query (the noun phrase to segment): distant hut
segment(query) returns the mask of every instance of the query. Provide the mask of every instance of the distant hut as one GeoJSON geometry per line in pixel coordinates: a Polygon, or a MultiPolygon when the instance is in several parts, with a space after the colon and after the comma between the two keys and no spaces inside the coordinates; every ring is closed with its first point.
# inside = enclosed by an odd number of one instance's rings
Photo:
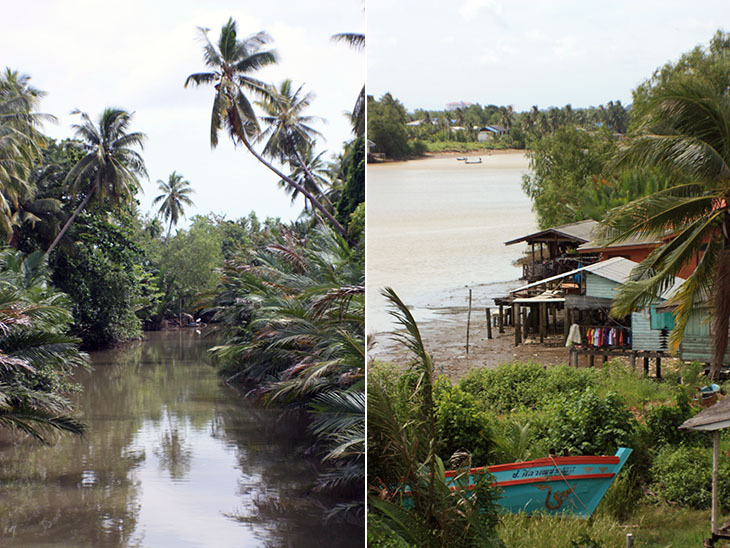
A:
{"type": "Polygon", "coordinates": [[[671,289],[657,296],[655,303],[624,318],[614,319],[610,314],[612,302],[617,290],[628,280],[631,272],[639,264],[622,257],[616,257],[588,265],[522,286],[511,291],[509,299],[494,300],[499,305],[511,305],[515,326],[515,344],[520,344],[531,332],[538,334],[542,343],[549,331],[549,317],[553,318],[553,332],[558,334],[558,310],[562,324],[562,336],[567,337],[571,325],[575,323],[579,328],[581,343],[580,348],[572,348],[571,362],[576,363],[578,354],[591,355],[591,363],[596,355],[603,356],[605,362],[610,355],[628,355],[633,363],[638,356],[644,358],[644,368],[648,370],[648,358],[657,358],[657,376],[661,376],[660,366],[662,357],[668,356],[668,340],[674,325],[674,318],[671,312],[656,309],[669,298],[683,280],[679,278],[671,289]]]}
{"type": "Polygon", "coordinates": [[[532,282],[569,271],[589,263],[595,262],[597,256],[577,255],[576,251],[579,247],[592,239],[592,233],[597,224],[595,220],[586,220],[549,228],[506,242],[505,245],[512,245],[523,242],[531,246],[530,256],[523,266],[523,279],[532,282]]]}

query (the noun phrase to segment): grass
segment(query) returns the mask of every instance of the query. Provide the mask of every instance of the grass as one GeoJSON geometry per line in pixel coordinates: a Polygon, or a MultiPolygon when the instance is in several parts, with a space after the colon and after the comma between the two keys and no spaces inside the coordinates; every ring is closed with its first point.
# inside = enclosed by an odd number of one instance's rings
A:
{"type": "MultiPolygon", "coordinates": [[[[545,517],[530,517],[523,515],[506,515],[502,517],[498,531],[507,548],[520,548],[528,546],[532,548],[605,548],[622,547],[626,545],[626,534],[634,534],[634,548],[700,548],[703,544],[703,539],[710,536],[709,511],[690,510],[668,506],[645,505],[639,508],[628,522],[624,524],[607,515],[595,515],[592,519],[586,520],[571,518],[545,517]]],[[[720,543],[716,543],[718,548],[726,545],[720,543]]]]}

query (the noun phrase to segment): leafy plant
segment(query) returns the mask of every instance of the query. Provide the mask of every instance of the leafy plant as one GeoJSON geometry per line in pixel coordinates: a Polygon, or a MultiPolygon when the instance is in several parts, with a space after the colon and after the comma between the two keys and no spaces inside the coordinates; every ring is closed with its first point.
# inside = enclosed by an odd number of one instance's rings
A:
{"type": "Polygon", "coordinates": [[[491,433],[492,423],[489,414],[485,412],[474,396],[460,389],[458,385],[454,385],[447,379],[442,376],[434,385],[434,414],[436,427],[437,445],[437,451],[441,457],[447,459],[459,450],[465,450],[470,453],[475,466],[483,466],[488,462],[487,458],[494,444],[491,433]]]}
{"type": "Polygon", "coordinates": [[[604,397],[598,396],[594,390],[590,388],[581,393],[574,393],[552,401],[553,422],[548,431],[548,441],[551,447],[560,452],[567,449],[571,454],[592,455],[613,454],[619,446],[631,447],[637,432],[637,422],[618,396],[610,393],[604,397]]]}

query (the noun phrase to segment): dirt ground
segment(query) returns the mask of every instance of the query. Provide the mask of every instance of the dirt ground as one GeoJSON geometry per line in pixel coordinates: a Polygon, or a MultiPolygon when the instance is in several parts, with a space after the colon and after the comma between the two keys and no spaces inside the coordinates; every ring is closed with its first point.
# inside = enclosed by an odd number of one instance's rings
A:
{"type": "MultiPolygon", "coordinates": [[[[514,347],[514,330],[506,327],[504,333],[500,334],[497,327],[492,328],[493,339],[487,339],[486,318],[478,317],[473,311],[469,332],[469,352],[466,351],[467,311],[463,309],[450,309],[437,320],[419,323],[419,328],[427,350],[432,355],[436,374],[445,374],[453,380],[458,380],[473,368],[494,368],[504,363],[515,361],[533,361],[546,365],[568,364],[569,354],[562,342],[562,337],[552,337],[543,344],[529,338],[527,343],[514,347]]],[[[406,364],[411,358],[406,350],[387,333],[378,333],[371,339],[372,343],[368,353],[370,359],[406,364]]]]}

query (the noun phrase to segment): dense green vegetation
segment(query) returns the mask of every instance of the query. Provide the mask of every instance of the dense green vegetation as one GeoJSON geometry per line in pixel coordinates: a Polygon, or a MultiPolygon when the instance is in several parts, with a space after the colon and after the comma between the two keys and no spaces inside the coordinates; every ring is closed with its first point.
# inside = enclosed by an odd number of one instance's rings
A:
{"type": "MultiPolygon", "coordinates": [[[[493,370],[481,369],[471,371],[458,384],[444,377],[437,379],[433,391],[434,457],[455,467],[453,457],[468,455],[472,466],[528,460],[546,455],[550,449],[571,454],[613,454],[619,445],[635,449],[629,463],[602,502],[595,518],[587,522],[552,518],[528,519],[517,516],[501,516],[496,531],[506,546],[553,545],[537,539],[540,530],[553,530],[551,539],[562,538],[563,546],[583,546],[584,536],[592,538],[596,546],[616,546],[629,530],[635,533],[640,546],[664,546],[646,540],[655,535],[653,521],[637,519],[641,516],[677,512],[676,507],[706,511],[710,507],[711,436],[680,431],[677,427],[700,409],[691,399],[702,381],[696,367],[670,373],[661,385],[620,363],[610,363],[602,369],[579,369],[562,366],[547,368],[535,363],[511,363],[493,370]]],[[[416,392],[423,380],[417,368],[402,372],[398,366],[384,363],[372,365],[368,373],[368,475],[371,495],[375,497],[369,523],[371,546],[420,546],[396,527],[386,505],[393,493],[382,489],[384,485],[398,485],[406,465],[395,466],[393,458],[406,459],[406,455],[395,452],[400,439],[410,439],[416,392]]],[[[730,485],[721,484],[721,503],[725,512],[730,510],[730,485]]],[[[696,539],[707,535],[706,520],[692,524],[691,531],[696,539]]],[[[424,468],[423,458],[414,446],[410,462],[424,468]]],[[[722,450],[730,449],[730,438],[723,434],[722,450]]]]}
{"type": "MultiPolygon", "coordinates": [[[[322,458],[322,473],[314,489],[330,515],[362,525],[364,473],[364,196],[365,160],[362,99],[358,99],[352,118],[354,138],[330,162],[314,152],[319,134],[310,124],[320,119],[305,112],[312,97],[286,79],[278,87],[255,78],[254,74],[277,61],[276,51],[265,49],[270,37],[262,32],[240,39],[234,19],[228,20],[215,44],[201,31],[205,72],[190,74],[185,85],[214,85],[210,143],[217,146],[220,129],[277,175],[292,199],[303,195],[306,204],[298,221],[284,224],[277,219],[259,220],[255,213],[232,221],[212,214],[193,216],[186,228],[174,230],[193,204],[194,187],[201,181],[189,181],[177,171],[158,181],[155,218],[141,214],[137,191],[147,174],[142,149],[146,136],[135,128],[132,113],[120,108],[106,108],[97,119],[81,111],[71,139],[57,142],[41,134],[41,122],[52,117],[37,114],[43,93],[29,86],[30,78],[8,69],[0,78],[0,233],[9,249],[0,249],[0,332],[0,426],[10,426],[43,440],[54,430],[80,433],[84,426],[72,418],[65,394],[75,388],[67,380],[74,368],[87,364],[79,348],[103,348],[141,337],[143,330],[214,322],[220,327],[225,343],[215,349],[215,359],[227,381],[248,386],[250,395],[271,406],[296,409],[308,416],[312,454],[322,458]]],[[[357,34],[339,37],[357,46],[357,34]]]]}
{"type": "Polygon", "coordinates": [[[562,128],[569,127],[592,133],[602,129],[608,134],[615,137],[626,132],[629,121],[629,111],[618,101],[611,101],[606,105],[575,110],[569,105],[541,110],[536,106],[525,112],[515,112],[511,106],[482,105],[475,104],[442,111],[429,111],[418,109],[410,114],[401,102],[387,92],[380,100],[368,96],[368,139],[374,143],[373,153],[397,160],[420,156],[427,152],[465,152],[488,149],[530,149],[543,138],[562,128]]]}

